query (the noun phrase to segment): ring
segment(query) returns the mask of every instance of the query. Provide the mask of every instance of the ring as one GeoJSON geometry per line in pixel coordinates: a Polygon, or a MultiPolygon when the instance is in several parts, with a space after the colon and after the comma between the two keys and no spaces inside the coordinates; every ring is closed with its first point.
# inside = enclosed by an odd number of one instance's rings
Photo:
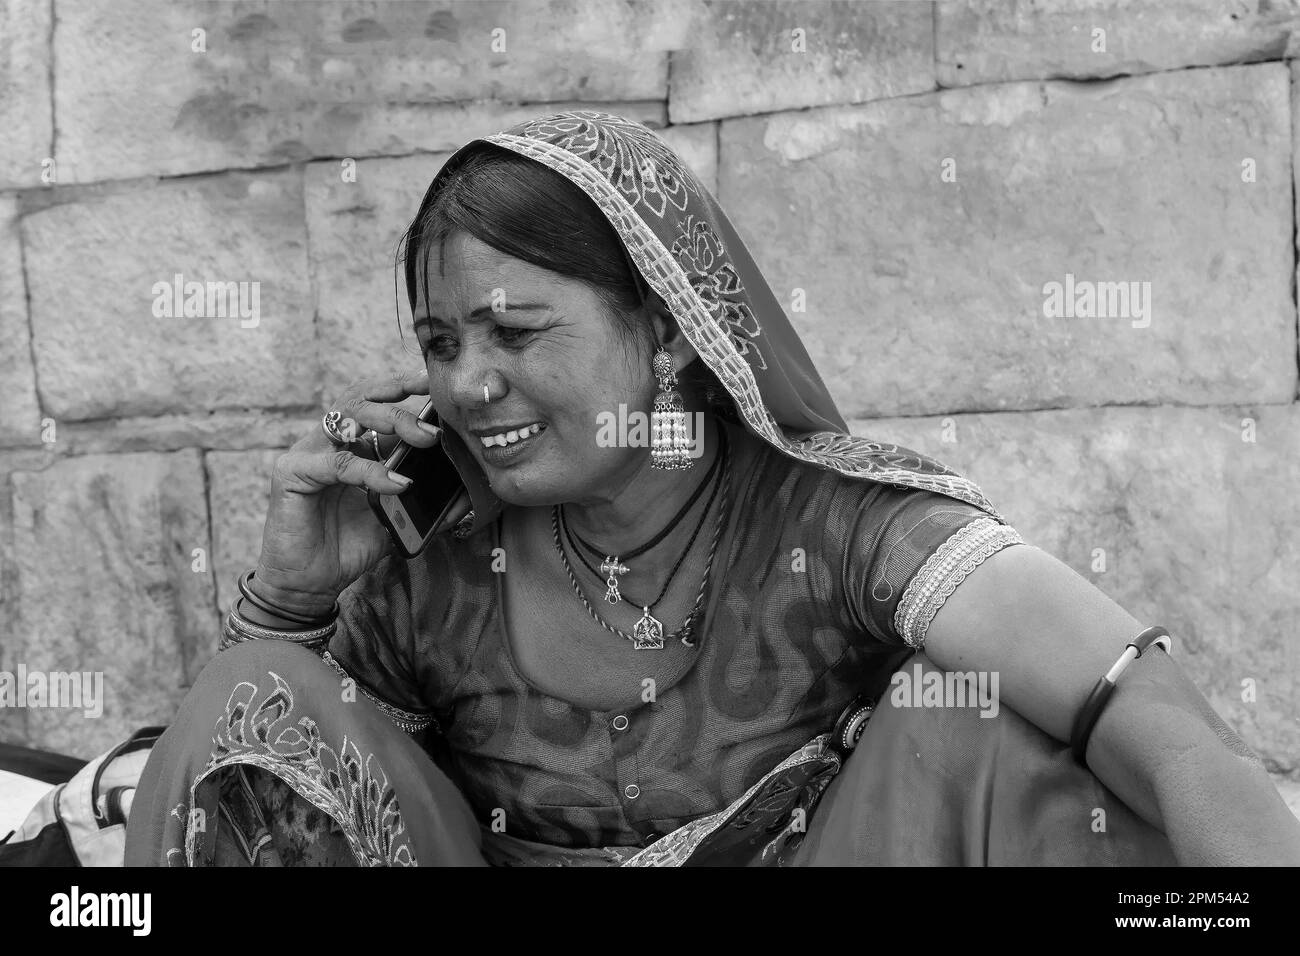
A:
{"type": "Polygon", "coordinates": [[[324,415],[322,422],[323,431],[332,444],[343,447],[349,443],[342,433],[339,427],[343,417],[338,410],[332,410],[324,415]]]}
{"type": "Polygon", "coordinates": [[[384,457],[380,449],[379,438],[378,432],[373,429],[368,429],[361,437],[361,441],[369,441],[375,453],[376,460],[382,461],[384,457]]]}
{"type": "Polygon", "coordinates": [[[483,388],[484,392],[484,397],[485,405],[490,403],[489,388],[487,384],[484,384],[483,388]]]}

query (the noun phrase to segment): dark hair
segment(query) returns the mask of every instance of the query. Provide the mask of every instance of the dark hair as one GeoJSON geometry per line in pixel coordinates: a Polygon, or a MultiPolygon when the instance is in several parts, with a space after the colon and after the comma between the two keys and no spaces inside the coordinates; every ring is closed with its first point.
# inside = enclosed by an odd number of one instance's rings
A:
{"type": "MultiPolygon", "coordinates": [[[[630,351],[651,349],[653,342],[652,332],[642,308],[649,290],[617,233],[592,200],[575,184],[542,164],[486,142],[465,153],[454,168],[445,171],[447,180],[435,195],[430,187],[399,245],[398,260],[403,266],[409,302],[414,311],[418,283],[426,289],[428,262],[434,247],[441,258],[444,242],[453,232],[464,231],[507,256],[586,283],[604,301],[610,318],[618,324],[630,351]]],[[[678,375],[683,392],[705,401],[712,410],[738,421],[731,398],[705,362],[698,358],[678,375]]]]}

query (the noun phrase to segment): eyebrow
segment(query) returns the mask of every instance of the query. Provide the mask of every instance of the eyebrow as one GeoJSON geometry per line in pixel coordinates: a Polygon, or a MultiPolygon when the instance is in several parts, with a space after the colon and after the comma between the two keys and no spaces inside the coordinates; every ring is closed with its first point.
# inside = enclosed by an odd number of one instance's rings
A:
{"type": "MultiPolygon", "coordinates": [[[[520,303],[518,304],[508,304],[500,310],[494,310],[491,305],[480,306],[470,313],[469,318],[476,318],[484,313],[496,311],[506,312],[513,311],[527,312],[552,311],[552,306],[540,303],[520,303]]],[[[413,328],[418,331],[422,326],[427,326],[436,323],[446,325],[450,324],[438,317],[427,313],[416,318],[413,323],[413,328]]]]}

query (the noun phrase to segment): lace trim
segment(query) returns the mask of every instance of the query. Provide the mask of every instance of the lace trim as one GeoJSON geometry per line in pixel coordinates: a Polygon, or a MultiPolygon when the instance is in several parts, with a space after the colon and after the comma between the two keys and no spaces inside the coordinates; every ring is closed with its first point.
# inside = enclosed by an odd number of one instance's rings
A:
{"type": "Polygon", "coordinates": [[[979,518],[956,531],[930,556],[908,584],[898,604],[894,618],[895,630],[906,644],[918,649],[922,648],[929,625],[936,614],[956,588],[971,572],[993,554],[1007,546],[1025,543],[1015,529],[989,518],[979,518]]]}
{"type": "Polygon", "coordinates": [[[360,682],[351,677],[346,670],[327,650],[322,655],[323,659],[339,674],[346,679],[353,680],[355,686],[391,720],[399,729],[412,734],[422,731],[432,725],[437,733],[442,732],[433,714],[409,711],[398,707],[384,700],[370,691],[360,682]]]}
{"type": "MultiPolygon", "coordinates": [[[[170,811],[184,825],[184,861],[195,867],[202,847],[210,838],[202,816],[196,817],[192,809],[200,807],[199,792],[207,780],[227,767],[249,765],[274,774],[339,825],[359,864],[367,866],[417,866],[409,834],[402,820],[397,796],[375,754],[363,754],[346,735],[337,751],[323,740],[317,723],[306,715],[296,717],[293,690],[279,674],[268,672],[273,685],[266,689],[244,680],[233,688],[223,714],[217,719],[212,738],[213,749],[206,765],[191,784],[188,804],[180,803],[170,811]]],[[[168,865],[178,864],[182,848],[174,847],[168,851],[168,865]]]]}
{"type": "Polygon", "coordinates": [[[680,867],[707,837],[726,824],[745,803],[771,779],[791,767],[819,758],[828,753],[830,734],[822,734],[805,744],[767,773],[741,796],[724,809],[688,822],[621,863],[624,867],[680,867]]]}

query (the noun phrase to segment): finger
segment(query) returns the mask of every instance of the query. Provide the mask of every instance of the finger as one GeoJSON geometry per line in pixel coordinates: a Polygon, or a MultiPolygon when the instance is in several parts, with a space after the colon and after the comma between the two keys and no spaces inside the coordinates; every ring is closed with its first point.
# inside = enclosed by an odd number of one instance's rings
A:
{"type": "MultiPolygon", "coordinates": [[[[388,421],[391,427],[391,416],[370,416],[373,420],[359,422],[353,410],[358,403],[376,400],[399,401],[412,395],[429,394],[427,368],[410,372],[396,373],[388,380],[361,380],[348,385],[329,409],[340,412],[339,431],[349,443],[357,440],[366,428],[374,428],[382,434],[393,434],[395,429],[377,427],[376,422],[388,421]]],[[[316,426],[294,445],[294,449],[319,450],[341,447],[326,434],[318,419],[316,426]]],[[[413,444],[427,447],[433,443],[419,437],[429,432],[422,429],[415,431],[406,430],[413,444]]]]}
{"type": "Polygon", "coordinates": [[[387,435],[379,434],[372,430],[368,430],[361,435],[358,442],[348,446],[348,450],[368,460],[386,461],[402,440],[395,434],[387,435]]]}
{"type": "Polygon", "coordinates": [[[397,405],[379,403],[359,398],[351,401],[342,410],[346,421],[350,419],[361,428],[354,431],[358,439],[364,429],[372,429],[382,435],[394,435],[414,446],[424,448],[432,447],[439,439],[441,429],[429,422],[421,422],[416,414],[397,405]]]}
{"type": "Polygon", "coordinates": [[[388,495],[400,494],[410,487],[410,479],[387,470],[383,463],[359,457],[349,451],[341,449],[325,453],[290,452],[280,458],[275,465],[275,477],[283,490],[303,494],[314,494],[334,485],[346,485],[365,489],[388,495]]]}
{"type": "MultiPolygon", "coordinates": [[[[315,418],[314,424],[302,438],[292,446],[292,451],[323,452],[335,449],[343,449],[356,450],[367,427],[345,412],[339,411],[343,417],[337,422],[336,428],[343,441],[339,442],[327,434],[321,418],[315,418]]],[[[351,406],[345,402],[342,408],[346,409],[351,406]]]]}
{"type": "Polygon", "coordinates": [[[466,493],[456,501],[445,519],[436,529],[438,532],[452,530],[472,509],[472,501],[466,493]]]}
{"type": "Polygon", "coordinates": [[[429,395],[429,383],[427,369],[422,368],[408,372],[394,372],[390,377],[367,380],[361,383],[357,392],[347,397],[386,402],[396,402],[413,395],[429,395]]]}
{"type": "Polygon", "coordinates": [[[427,395],[429,389],[427,367],[408,371],[394,371],[386,377],[381,377],[362,379],[351,382],[338,396],[338,404],[331,407],[338,407],[347,402],[358,398],[382,401],[399,401],[411,395],[427,395]]]}

